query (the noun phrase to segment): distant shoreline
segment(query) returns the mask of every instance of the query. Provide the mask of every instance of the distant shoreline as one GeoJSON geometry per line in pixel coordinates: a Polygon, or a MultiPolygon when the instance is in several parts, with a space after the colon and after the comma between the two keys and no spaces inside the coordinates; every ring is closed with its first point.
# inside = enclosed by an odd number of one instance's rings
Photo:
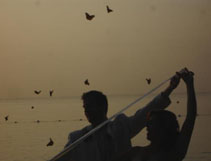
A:
{"type": "MultiPolygon", "coordinates": [[[[74,96],[62,97],[58,97],[54,96],[56,97],[30,97],[26,98],[28,97],[22,98],[0,98],[0,102],[3,101],[1,102],[8,101],[13,101],[30,100],[58,100],[75,99],[79,99],[80,101],[81,96],[74,96]]],[[[139,97],[145,94],[141,93],[139,94],[109,94],[107,95],[108,99],[110,97],[139,97]]],[[[211,92],[207,91],[209,92],[197,92],[196,94],[197,96],[204,95],[211,95],[211,92]]],[[[175,96],[186,95],[186,92],[179,92],[175,93],[172,93],[171,96],[175,96]]],[[[156,95],[160,93],[152,93],[147,97],[151,97],[156,95]]]]}

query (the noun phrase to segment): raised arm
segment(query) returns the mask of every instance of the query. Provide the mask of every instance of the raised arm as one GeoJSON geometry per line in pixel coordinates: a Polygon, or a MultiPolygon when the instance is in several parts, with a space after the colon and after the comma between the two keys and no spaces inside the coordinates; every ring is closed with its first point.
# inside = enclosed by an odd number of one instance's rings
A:
{"type": "Polygon", "coordinates": [[[185,156],[187,152],[194,126],[197,112],[196,98],[195,95],[194,85],[193,76],[193,72],[188,71],[188,69],[186,68],[184,69],[178,73],[184,81],[186,85],[187,91],[187,113],[186,118],[181,129],[181,130],[176,146],[176,157],[179,159],[177,160],[182,160],[185,156]]]}
{"type": "Polygon", "coordinates": [[[131,138],[133,137],[143,129],[146,125],[147,115],[150,111],[154,110],[165,109],[170,103],[169,95],[171,94],[174,89],[178,86],[180,79],[181,78],[177,75],[175,75],[171,80],[169,85],[161,94],[156,97],[149,103],[143,108],[139,110],[135,113],[136,114],[130,117],[131,134],[131,138]]]}

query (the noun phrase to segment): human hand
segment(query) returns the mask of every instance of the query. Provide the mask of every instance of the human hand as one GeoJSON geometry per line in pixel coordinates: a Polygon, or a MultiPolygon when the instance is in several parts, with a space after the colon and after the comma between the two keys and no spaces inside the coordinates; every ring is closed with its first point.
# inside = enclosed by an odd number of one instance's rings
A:
{"type": "Polygon", "coordinates": [[[171,78],[169,86],[165,89],[162,93],[163,96],[168,97],[171,93],[178,85],[180,81],[180,76],[177,74],[171,78]]]}
{"type": "Polygon", "coordinates": [[[175,89],[178,85],[180,81],[180,77],[176,72],[176,75],[171,78],[169,87],[172,89],[175,89]]]}
{"type": "Polygon", "coordinates": [[[191,71],[190,71],[186,68],[182,69],[181,71],[177,72],[177,75],[179,75],[187,85],[193,84],[193,79],[194,73],[191,71]]]}

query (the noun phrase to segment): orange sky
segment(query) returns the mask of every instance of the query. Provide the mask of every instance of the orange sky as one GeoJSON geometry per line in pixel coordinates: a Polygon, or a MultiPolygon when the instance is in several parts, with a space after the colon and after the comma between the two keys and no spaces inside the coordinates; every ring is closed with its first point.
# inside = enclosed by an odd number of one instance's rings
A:
{"type": "MultiPolygon", "coordinates": [[[[1,75],[0,94],[0,98],[27,98],[34,97],[33,90],[38,89],[44,90],[41,97],[48,96],[48,89],[55,89],[55,97],[66,97],[80,95],[83,91],[93,89],[101,90],[108,94],[139,94],[147,91],[162,81],[168,78],[178,70],[185,66],[187,66],[196,73],[196,88],[197,92],[210,92],[211,90],[209,83],[211,82],[210,74],[211,52],[211,1],[207,0],[140,0],[129,1],[127,0],[91,0],[87,1],[77,0],[20,0],[16,1],[0,0],[0,69],[1,75]],[[97,16],[91,21],[86,21],[84,12],[88,12],[97,16]],[[146,85],[145,77],[152,77],[152,82],[151,86],[146,85]],[[107,14],[105,7],[108,4],[115,12],[107,14]],[[90,86],[84,86],[83,81],[88,78],[90,81],[90,86]]],[[[178,92],[184,91],[181,87],[178,92]]]]}

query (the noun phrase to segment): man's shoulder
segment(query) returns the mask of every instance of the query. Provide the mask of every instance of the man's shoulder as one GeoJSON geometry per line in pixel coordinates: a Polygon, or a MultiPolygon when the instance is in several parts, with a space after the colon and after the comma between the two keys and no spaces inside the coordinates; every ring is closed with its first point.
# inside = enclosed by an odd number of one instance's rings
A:
{"type": "Polygon", "coordinates": [[[129,117],[126,115],[122,113],[123,114],[119,114],[112,122],[113,125],[116,126],[125,126],[123,125],[127,126],[129,123],[129,117]]]}
{"type": "Polygon", "coordinates": [[[118,115],[114,120],[114,123],[116,121],[120,121],[124,120],[128,118],[125,114],[122,113],[118,115]]]}
{"type": "Polygon", "coordinates": [[[123,134],[121,133],[128,131],[129,118],[124,114],[119,114],[114,120],[109,122],[107,128],[108,133],[112,135],[118,135],[119,137],[119,134],[123,134]]]}
{"type": "Polygon", "coordinates": [[[89,125],[79,130],[74,131],[69,134],[69,140],[71,140],[73,142],[78,139],[84,135],[89,131],[91,130],[91,125],[89,125]]]}

